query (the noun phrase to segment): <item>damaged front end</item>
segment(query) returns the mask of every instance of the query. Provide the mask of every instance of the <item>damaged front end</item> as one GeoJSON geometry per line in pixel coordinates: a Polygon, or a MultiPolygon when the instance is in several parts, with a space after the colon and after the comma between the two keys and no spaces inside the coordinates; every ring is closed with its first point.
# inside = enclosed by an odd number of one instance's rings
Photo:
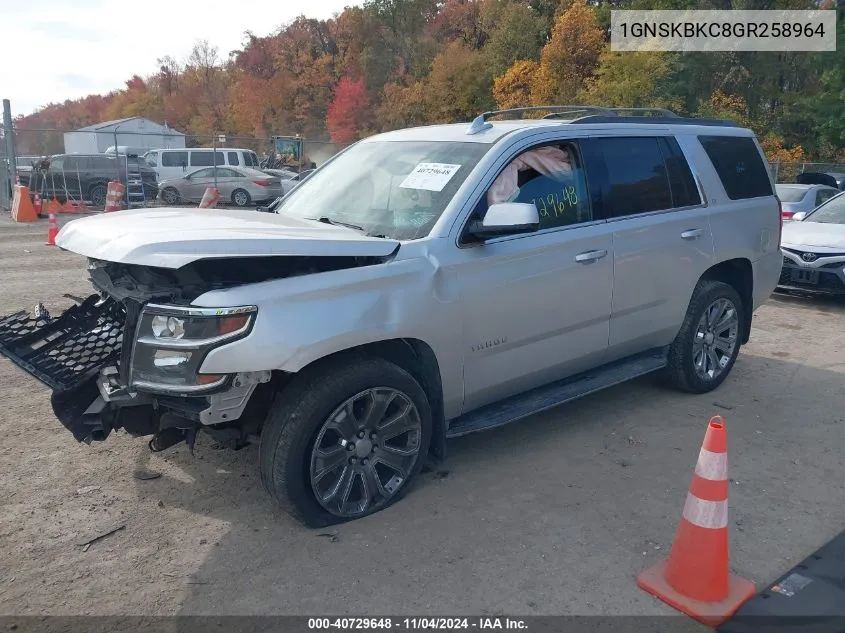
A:
{"type": "MultiPolygon", "coordinates": [[[[154,435],[149,447],[156,452],[184,440],[192,447],[197,431],[203,429],[225,446],[236,449],[246,445],[246,437],[258,432],[268,394],[251,399],[258,386],[271,380],[270,371],[242,373],[231,376],[211,376],[196,374],[210,337],[187,339],[183,336],[167,341],[135,339],[141,326],[152,332],[151,322],[162,316],[156,305],[144,306],[130,299],[121,302],[94,294],[54,319],[40,304],[32,315],[23,311],[0,319],[0,353],[52,389],[51,404],[55,415],[79,442],[104,441],[113,430],[122,429],[134,436],[154,435]],[[184,371],[172,371],[174,357],[178,360],[187,358],[190,353],[198,357],[184,371]],[[195,385],[187,384],[187,371],[196,373],[195,385]],[[139,361],[132,363],[132,349],[139,361]]],[[[236,338],[235,329],[223,334],[213,333],[211,345],[236,338]]],[[[200,319],[216,323],[226,317],[216,315],[200,319]]],[[[239,315],[237,323],[245,323],[245,317],[239,315]]],[[[165,316],[171,322],[179,317],[165,316]]]]}
{"type": "Polygon", "coordinates": [[[114,430],[122,429],[134,436],[154,435],[149,447],[160,451],[184,439],[192,447],[198,429],[211,434],[219,444],[235,449],[246,445],[249,436],[258,434],[274,392],[273,373],[266,370],[225,374],[202,374],[201,367],[210,350],[244,339],[251,333],[259,309],[255,306],[203,308],[190,305],[196,298],[207,292],[276,279],[382,263],[385,257],[314,257],[226,258],[199,260],[176,270],[89,259],[89,279],[97,292],[53,318],[40,304],[33,314],[21,312],[0,319],[0,353],[52,389],[51,403],[56,416],[79,442],[103,441],[114,430]]]}

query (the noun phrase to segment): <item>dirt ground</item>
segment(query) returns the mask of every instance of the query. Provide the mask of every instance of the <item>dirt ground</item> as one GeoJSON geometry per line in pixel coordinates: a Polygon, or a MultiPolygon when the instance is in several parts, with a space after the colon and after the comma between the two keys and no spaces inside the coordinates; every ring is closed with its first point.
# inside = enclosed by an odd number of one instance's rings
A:
{"type": "MultiPolygon", "coordinates": [[[[95,446],[78,445],[51,414],[47,388],[0,358],[0,615],[371,614],[665,614],[673,611],[635,586],[635,573],[667,554],[709,416],[723,414],[729,429],[731,554],[733,569],[762,588],[845,528],[845,493],[842,456],[845,445],[845,302],[775,296],[757,312],[751,343],[743,349],[732,375],[716,393],[692,397],[667,390],[648,377],[501,429],[448,442],[449,457],[438,472],[424,474],[406,499],[391,509],[327,532],[305,529],[277,509],[261,487],[257,472],[257,445],[235,452],[215,449],[210,438],[200,437],[195,458],[182,445],[152,456],[144,442],[120,433],[95,446]],[[84,548],[77,541],[117,522],[126,527],[84,548]],[[162,472],[162,478],[142,482],[132,476],[138,467],[162,472]]],[[[71,304],[62,294],[89,295],[83,258],[44,245],[48,225],[17,225],[0,218],[0,315],[32,307],[39,298],[55,312],[71,304]]]]}

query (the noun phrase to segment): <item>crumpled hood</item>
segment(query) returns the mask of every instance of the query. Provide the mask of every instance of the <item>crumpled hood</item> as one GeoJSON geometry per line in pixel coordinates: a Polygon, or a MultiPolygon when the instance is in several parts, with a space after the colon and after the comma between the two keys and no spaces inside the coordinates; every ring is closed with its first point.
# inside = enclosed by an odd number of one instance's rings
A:
{"type": "Polygon", "coordinates": [[[55,243],[63,249],[88,257],[105,261],[175,269],[201,259],[218,258],[276,256],[357,256],[382,257],[392,254],[399,245],[399,241],[365,236],[352,229],[279,215],[248,210],[181,208],[158,208],[119,211],[73,220],[61,228],[55,243]]]}
{"type": "Polygon", "coordinates": [[[803,221],[797,222],[784,222],[781,243],[783,247],[801,250],[806,250],[811,247],[820,253],[827,252],[845,252],[845,225],[840,224],[818,223],[803,221]]]}

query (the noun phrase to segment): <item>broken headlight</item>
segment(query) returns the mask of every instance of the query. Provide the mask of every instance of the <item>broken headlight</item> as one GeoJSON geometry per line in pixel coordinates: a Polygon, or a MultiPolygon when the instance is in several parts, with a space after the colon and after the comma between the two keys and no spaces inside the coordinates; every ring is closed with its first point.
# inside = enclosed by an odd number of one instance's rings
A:
{"type": "Polygon", "coordinates": [[[257,308],[253,306],[230,308],[187,308],[149,304],[143,310],[139,320],[131,359],[130,382],[132,387],[154,392],[177,393],[193,393],[209,391],[221,386],[227,378],[226,374],[201,374],[199,370],[208,352],[216,347],[244,337],[248,334],[254,321],[257,308]]]}

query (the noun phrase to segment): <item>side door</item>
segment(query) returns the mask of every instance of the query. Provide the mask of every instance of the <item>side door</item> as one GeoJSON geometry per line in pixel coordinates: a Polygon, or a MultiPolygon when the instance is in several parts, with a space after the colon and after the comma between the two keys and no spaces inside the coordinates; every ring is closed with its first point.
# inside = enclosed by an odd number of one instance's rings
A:
{"type": "Polygon", "coordinates": [[[608,359],[614,360],[653,348],[670,344],[680,328],[694,288],[699,278],[714,263],[714,248],[708,208],[686,158],[674,136],[633,136],[593,137],[585,145],[587,169],[595,181],[599,217],[605,218],[612,230],[614,286],[610,324],[608,359]]]}
{"type": "Polygon", "coordinates": [[[213,168],[206,168],[195,171],[186,176],[185,184],[181,193],[183,197],[193,201],[201,199],[207,187],[213,186],[214,182],[214,172],[213,168]]]}
{"type": "Polygon", "coordinates": [[[464,339],[464,412],[602,364],[607,348],[613,279],[612,237],[606,223],[593,217],[588,190],[589,185],[577,141],[559,140],[553,145],[569,154],[571,170],[563,174],[539,174],[529,169],[519,171],[518,192],[513,198],[502,188],[503,174],[532,151],[550,146],[546,143],[515,155],[500,172],[467,221],[459,241],[455,275],[460,297],[464,339]],[[507,199],[537,205],[541,217],[539,232],[499,237],[476,243],[466,241],[466,225],[485,213],[492,191],[504,192],[507,199]]]}

